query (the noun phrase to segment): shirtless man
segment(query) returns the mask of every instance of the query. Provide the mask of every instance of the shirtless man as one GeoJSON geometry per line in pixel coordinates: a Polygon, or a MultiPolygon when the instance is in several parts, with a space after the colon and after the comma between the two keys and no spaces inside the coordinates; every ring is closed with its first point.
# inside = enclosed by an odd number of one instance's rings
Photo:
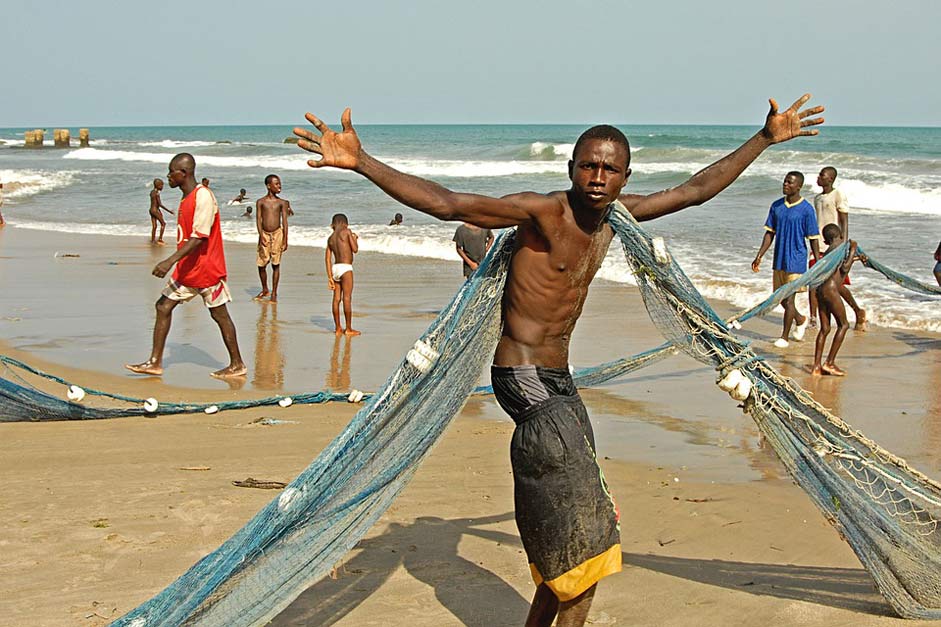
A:
{"type": "Polygon", "coordinates": [[[230,201],[230,204],[239,204],[246,200],[247,196],[247,192],[245,188],[241,188],[239,194],[230,201]]]}
{"type": "Polygon", "coordinates": [[[195,159],[189,153],[180,153],[169,162],[167,179],[171,188],[180,188],[183,196],[178,210],[177,249],[172,255],[157,264],[151,272],[155,276],[163,279],[172,268],[173,272],[155,305],[156,313],[151,356],[143,363],[124,365],[134,373],[158,376],[163,374],[162,358],[172,319],[172,313],[176,306],[200,296],[220,330],[231,363],[227,366],[210,374],[219,379],[244,376],[247,370],[239,351],[235,327],[225,306],[231,299],[226,280],[227,276],[218,206],[215,197],[209,189],[195,182],[195,159]]]}
{"type": "Polygon", "coordinates": [[[150,244],[166,245],[163,239],[166,223],[161,212],[161,209],[172,215],[173,211],[164,206],[161,199],[160,193],[164,187],[162,179],[155,178],[153,182],[153,188],[150,193],[150,205],[149,212],[152,225],[152,234],[150,244]],[[156,229],[158,221],[160,225],[159,238],[156,238],[156,229]]]}
{"type": "Polygon", "coordinates": [[[641,222],[704,203],[730,184],[770,145],[817,132],[804,128],[824,122],[814,117],[823,107],[799,111],[810,97],[808,93],[782,113],[773,99],[764,127],[736,151],[698,173],[683,185],[647,196],[621,193],[631,172],[629,144],[621,132],[609,126],[592,127],[579,138],[568,166],[571,188],[546,194],[528,192],[497,198],[451,191],[438,184],[394,170],[365,152],[353,127],[349,108],[342,113],[342,132],[337,133],[310,112],[306,116],[316,129],[295,128],[299,147],[322,157],[307,163],[313,168],[329,166],[359,172],[399,202],[445,221],[463,220],[487,229],[517,227],[516,243],[502,298],[503,329],[493,360],[492,380],[497,400],[517,424],[511,443],[517,523],[537,587],[526,625],[550,626],[558,614],[558,626],[584,625],[598,580],[621,570],[618,514],[596,461],[591,426],[568,370],[569,342],[592,281],[607,252],[614,233],[605,220],[613,202],[619,200],[641,222]],[[562,460],[557,452],[561,445],[567,452],[562,460]]]}
{"type": "Polygon", "coordinates": [[[328,239],[325,257],[326,271],[329,289],[333,291],[332,310],[336,335],[356,336],[362,333],[352,328],[352,307],[351,302],[354,283],[353,276],[353,255],[358,252],[358,236],[349,229],[347,216],[341,213],[333,216],[331,224],[333,232],[328,239]],[[345,332],[340,322],[340,304],[342,300],[346,324],[345,332]]]}
{"type": "Polygon", "coordinates": [[[261,287],[261,291],[254,299],[259,300],[269,296],[267,281],[267,266],[270,261],[272,267],[272,288],[270,294],[270,302],[277,302],[277,294],[280,276],[280,268],[281,254],[288,249],[288,219],[290,202],[277,196],[281,191],[281,180],[277,175],[269,174],[265,179],[265,184],[268,191],[267,195],[256,200],[256,227],[259,234],[257,264],[261,287]]]}
{"type": "MultiPolygon", "coordinates": [[[[849,326],[841,288],[848,277],[853,262],[858,259],[865,262],[865,257],[856,255],[857,243],[851,239],[846,257],[829,278],[814,290],[819,312],[819,329],[815,344],[814,361],[811,372],[815,375],[845,376],[845,372],[835,364],[835,360],[849,326]],[[830,319],[831,314],[837,327],[825,362],[821,361],[831,327],[830,319]]],[[[823,238],[828,247],[823,255],[829,254],[844,241],[841,228],[831,222],[823,227],[823,238]]]]}
{"type": "MultiPolygon", "coordinates": [[[[849,238],[849,206],[845,196],[834,184],[838,174],[836,168],[827,165],[819,172],[816,184],[822,188],[822,192],[814,197],[813,203],[821,235],[825,226],[829,224],[836,224],[842,232],[842,237],[841,241],[849,238]]],[[[844,284],[839,285],[839,291],[844,301],[853,309],[855,317],[855,330],[863,332],[867,330],[866,311],[859,306],[849,289],[850,281],[848,275],[844,284]]],[[[809,295],[809,299],[812,326],[817,313],[816,290],[812,290],[809,295]]],[[[810,267],[814,266],[812,261],[810,267]]]]}

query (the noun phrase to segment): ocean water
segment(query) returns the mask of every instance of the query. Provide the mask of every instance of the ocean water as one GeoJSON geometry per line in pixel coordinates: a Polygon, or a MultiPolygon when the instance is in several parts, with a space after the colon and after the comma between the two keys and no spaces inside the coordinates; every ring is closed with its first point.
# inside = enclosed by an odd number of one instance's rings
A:
{"type": "MultiPolygon", "coordinates": [[[[282,140],[291,135],[291,126],[122,127],[91,128],[91,148],[53,149],[23,149],[23,129],[0,129],[0,178],[5,184],[4,218],[19,227],[68,232],[149,236],[148,195],[153,178],[166,176],[168,159],[180,151],[192,152],[197,159],[197,177],[208,177],[220,203],[226,240],[256,242],[254,221],[240,217],[245,207],[225,204],[244,186],[252,199],[265,195],[263,177],[272,172],[282,177],[283,193],[296,211],[291,230],[291,246],[324,246],[332,213],[345,212],[360,237],[361,249],[400,255],[457,260],[451,239],[456,224],[442,223],[399,205],[356,174],[327,169],[313,170],[306,165],[307,154],[282,140]],[[406,217],[401,227],[386,226],[396,211],[406,217]]],[[[869,254],[897,270],[932,283],[933,254],[941,234],[941,128],[899,128],[823,127],[821,135],[770,148],[729,188],[707,204],[644,225],[664,238],[691,279],[707,297],[725,300],[744,309],[770,294],[770,260],[758,275],[749,266],[761,241],[768,206],[781,195],[781,179],[793,168],[806,173],[805,198],[812,201],[817,171],[829,164],[840,170],[837,184],[851,204],[850,233],[869,254]]],[[[357,128],[368,151],[396,168],[434,180],[455,190],[497,195],[527,190],[543,192],[567,188],[566,163],[582,125],[367,125],[357,128]]],[[[757,130],[753,127],[717,126],[621,126],[632,142],[633,172],[626,190],[643,194],[678,185],[698,170],[733,150],[757,130]]],[[[938,300],[906,292],[858,265],[853,275],[853,291],[875,325],[941,332],[938,300]]],[[[598,277],[632,284],[633,280],[617,246],[613,246],[598,277]]],[[[165,187],[164,204],[175,209],[178,192],[165,187]]]]}

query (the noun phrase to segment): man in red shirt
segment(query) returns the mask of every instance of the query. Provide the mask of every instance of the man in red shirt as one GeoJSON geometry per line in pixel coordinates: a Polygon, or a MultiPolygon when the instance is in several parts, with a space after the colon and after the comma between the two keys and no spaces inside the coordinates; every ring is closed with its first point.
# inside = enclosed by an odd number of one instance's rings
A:
{"type": "Polygon", "coordinates": [[[235,328],[226,307],[231,298],[225,279],[227,275],[218,207],[213,193],[206,187],[197,183],[195,177],[195,161],[192,155],[181,152],[170,161],[167,179],[171,188],[180,188],[183,195],[178,212],[177,249],[175,253],[155,266],[151,274],[163,278],[176,263],[176,267],[156,304],[156,319],[154,328],[152,353],[148,360],[139,364],[126,364],[126,368],[136,373],[159,376],[163,373],[162,358],[174,308],[179,304],[200,296],[220,330],[231,361],[228,366],[210,374],[215,378],[243,377],[247,371],[239,352],[235,328]]]}

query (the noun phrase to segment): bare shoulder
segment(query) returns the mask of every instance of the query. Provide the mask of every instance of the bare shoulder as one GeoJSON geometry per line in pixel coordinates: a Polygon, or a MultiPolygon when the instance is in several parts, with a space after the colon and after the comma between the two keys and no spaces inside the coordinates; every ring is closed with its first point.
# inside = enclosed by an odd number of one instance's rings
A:
{"type": "Polygon", "coordinates": [[[513,203],[524,208],[535,216],[558,214],[564,212],[568,202],[565,192],[557,191],[546,194],[534,192],[521,192],[503,196],[502,199],[513,203]]]}

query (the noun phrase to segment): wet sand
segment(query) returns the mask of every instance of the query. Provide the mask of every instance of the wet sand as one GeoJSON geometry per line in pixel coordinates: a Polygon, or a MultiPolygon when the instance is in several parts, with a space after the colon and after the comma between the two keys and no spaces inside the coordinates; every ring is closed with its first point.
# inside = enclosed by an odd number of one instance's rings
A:
{"type": "MultiPolygon", "coordinates": [[[[601,583],[591,615],[592,624],[651,625],[707,625],[744,622],[795,625],[855,625],[914,624],[895,619],[851,551],[787,477],[772,453],[759,447],[756,427],[715,385],[711,370],[679,355],[618,382],[582,393],[595,424],[602,466],[621,509],[625,571],[601,583]]],[[[277,492],[234,487],[231,482],[249,477],[289,482],[344,427],[356,408],[342,403],[315,407],[265,408],[220,414],[111,420],[81,423],[0,424],[0,514],[8,525],[0,540],[0,623],[14,625],[101,625],[153,595],[242,525],[277,492]],[[253,422],[266,415],[292,421],[270,427],[253,422]]],[[[0,351],[88,387],[165,400],[211,401],[325,389],[376,389],[461,282],[459,264],[364,253],[356,258],[355,324],[365,335],[337,341],[333,333],[321,249],[290,248],[285,258],[278,306],[250,301],[258,289],[253,247],[227,244],[235,321],[249,374],[241,388],[211,379],[207,372],[226,364],[219,334],[200,302],[177,308],[162,379],[127,374],[122,363],[143,360],[149,351],[154,302],[163,282],[148,275],[153,263],[171,252],[132,238],[74,236],[6,227],[0,234],[0,351]]],[[[512,426],[489,398],[471,400],[400,497],[331,578],[311,587],[273,625],[521,625],[533,588],[512,517],[512,487],[507,450],[512,426]]],[[[941,399],[941,337],[879,328],[865,335],[849,333],[839,361],[851,376],[812,378],[804,369],[813,354],[809,340],[782,353],[767,346],[777,333],[780,315],[749,323],[742,332],[774,364],[847,420],[933,477],[941,477],[941,399]]],[[[573,339],[572,363],[587,366],[648,349],[662,342],[633,289],[598,281],[573,339]]]]}

